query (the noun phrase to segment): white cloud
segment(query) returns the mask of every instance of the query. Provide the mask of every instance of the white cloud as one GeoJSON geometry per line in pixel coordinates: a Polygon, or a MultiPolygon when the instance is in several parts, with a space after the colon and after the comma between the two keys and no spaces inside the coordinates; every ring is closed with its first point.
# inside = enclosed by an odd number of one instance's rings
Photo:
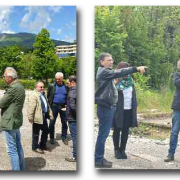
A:
{"type": "Polygon", "coordinates": [[[49,9],[53,11],[55,13],[59,12],[63,7],[61,6],[50,6],[49,9]]]}
{"type": "Polygon", "coordinates": [[[58,35],[61,34],[62,30],[63,29],[57,29],[57,33],[58,35]]]}
{"type": "Polygon", "coordinates": [[[36,32],[42,29],[42,28],[46,28],[51,21],[50,12],[48,12],[48,7],[44,6],[43,7],[41,6],[31,6],[26,9],[28,11],[24,16],[21,21],[21,22],[20,26],[31,31],[36,32]]]}
{"type": "Polygon", "coordinates": [[[66,27],[70,29],[74,28],[76,26],[76,22],[75,21],[71,21],[71,22],[68,23],[70,24],[66,24],[66,27]]]}
{"type": "Polygon", "coordinates": [[[12,6],[0,6],[0,30],[1,32],[9,29],[10,23],[9,19],[10,17],[11,12],[12,14],[13,8],[12,6]]]}
{"type": "Polygon", "coordinates": [[[72,42],[74,42],[74,39],[70,38],[70,36],[65,35],[63,41],[72,42]]]}
{"type": "Polygon", "coordinates": [[[6,31],[2,31],[2,33],[13,34],[15,34],[15,32],[10,30],[4,30],[6,31]]]}

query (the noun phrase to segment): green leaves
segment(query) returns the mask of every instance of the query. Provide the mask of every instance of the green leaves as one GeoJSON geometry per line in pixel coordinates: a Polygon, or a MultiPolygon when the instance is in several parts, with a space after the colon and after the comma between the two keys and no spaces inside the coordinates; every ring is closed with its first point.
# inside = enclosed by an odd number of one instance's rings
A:
{"type": "Polygon", "coordinates": [[[176,69],[176,63],[179,58],[180,54],[179,48],[180,42],[180,7],[176,6],[97,6],[95,9],[95,72],[99,65],[98,58],[99,54],[103,52],[108,52],[112,54],[114,61],[115,66],[121,61],[128,61],[132,66],[136,66],[145,65],[149,67],[148,74],[150,76],[147,83],[153,88],[159,89],[163,86],[169,86],[172,72],[176,69]]]}
{"type": "Polygon", "coordinates": [[[3,74],[6,67],[14,67],[17,71],[21,69],[22,68],[22,64],[20,63],[22,59],[22,55],[23,55],[19,48],[16,46],[10,46],[2,48],[0,50],[0,69],[1,75],[3,74]]]}
{"type": "Polygon", "coordinates": [[[37,79],[46,79],[46,83],[47,81],[47,79],[51,77],[51,78],[54,77],[56,64],[57,59],[58,59],[55,53],[55,47],[53,43],[50,38],[50,35],[47,29],[42,29],[41,31],[36,38],[34,45],[33,44],[34,49],[33,53],[35,56],[36,57],[33,61],[32,70],[32,75],[37,79]]]}
{"type": "Polygon", "coordinates": [[[13,67],[17,70],[19,78],[37,79],[46,80],[46,83],[48,83],[48,78],[54,78],[55,73],[59,71],[63,72],[65,77],[65,78],[71,75],[75,75],[76,73],[76,57],[69,57],[61,59],[58,58],[56,54],[56,50],[54,44],[50,39],[50,35],[47,29],[42,29],[41,31],[36,38],[34,45],[33,43],[34,50],[33,48],[33,53],[29,52],[23,52],[16,46],[8,46],[0,49],[0,72],[2,77],[5,68],[9,66],[13,67]]]}

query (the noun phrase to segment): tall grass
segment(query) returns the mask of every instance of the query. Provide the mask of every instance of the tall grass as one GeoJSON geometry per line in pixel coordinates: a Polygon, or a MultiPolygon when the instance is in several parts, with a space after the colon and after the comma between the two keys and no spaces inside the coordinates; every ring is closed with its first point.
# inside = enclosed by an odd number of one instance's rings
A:
{"type": "Polygon", "coordinates": [[[167,86],[165,86],[158,90],[154,90],[149,87],[148,84],[149,77],[147,75],[147,77],[140,74],[135,74],[135,83],[136,91],[138,102],[138,112],[141,113],[149,112],[150,110],[154,109],[159,112],[163,112],[170,113],[171,111],[171,105],[173,97],[174,91],[170,86],[170,84],[167,84],[167,86]]]}
{"type": "Polygon", "coordinates": [[[144,113],[149,112],[153,109],[154,109],[158,112],[167,113],[171,113],[171,105],[173,98],[173,94],[175,93],[171,90],[167,90],[166,92],[151,90],[145,90],[140,92],[138,91],[137,90],[138,107],[138,113],[144,113]]]}

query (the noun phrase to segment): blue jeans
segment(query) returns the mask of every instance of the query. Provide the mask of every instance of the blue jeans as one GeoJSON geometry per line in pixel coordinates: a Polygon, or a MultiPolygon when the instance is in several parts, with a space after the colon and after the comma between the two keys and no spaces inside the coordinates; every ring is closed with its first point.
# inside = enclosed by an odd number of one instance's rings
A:
{"type": "Polygon", "coordinates": [[[76,122],[70,122],[69,125],[69,127],[72,139],[73,145],[73,157],[76,158],[77,157],[77,153],[76,148],[77,147],[76,144],[76,122]]]}
{"type": "Polygon", "coordinates": [[[111,109],[104,106],[97,105],[97,114],[99,121],[99,130],[97,139],[96,143],[95,152],[95,163],[100,162],[102,163],[104,158],[105,144],[105,142],[109,134],[113,119],[116,108],[114,105],[112,109],[111,109]]]}
{"type": "Polygon", "coordinates": [[[175,153],[175,152],[177,145],[178,140],[178,136],[180,129],[180,110],[174,110],[172,120],[171,134],[170,139],[170,144],[169,153],[170,155],[174,155],[175,153]]]}
{"type": "Polygon", "coordinates": [[[25,170],[25,165],[24,154],[21,143],[21,137],[19,129],[15,129],[17,130],[12,130],[4,131],[5,135],[5,139],[7,146],[7,151],[10,158],[12,170],[25,170]]]}
{"type": "Polygon", "coordinates": [[[51,108],[52,110],[54,119],[50,121],[49,127],[50,139],[54,139],[55,133],[55,125],[58,114],[59,113],[60,115],[62,127],[62,134],[61,136],[62,140],[65,140],[67,135],[67,130],[68,128],[66,118],[66,111],[62,111],[60,106],[54,105],[53,104],[51,108]]]}

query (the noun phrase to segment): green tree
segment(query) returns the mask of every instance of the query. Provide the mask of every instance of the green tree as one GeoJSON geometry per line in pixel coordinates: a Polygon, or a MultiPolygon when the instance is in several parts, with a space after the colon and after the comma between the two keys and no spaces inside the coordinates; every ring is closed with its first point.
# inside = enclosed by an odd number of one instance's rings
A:
{"type": "Polygon", "coordinates": [[[36,58],[34,54],[32,53],[26,53],[28,54],[23,54],[22,57],[21,61],[20,64],[21,62],[21,67],[22,67],[19,72],[20,72],[21,78],[26,78],[30,79],[32,76],[32,70],[33,62],[35,59],[36,58]]]}
{"type": "Polygon", "coordinates": [[[47,84],[48,82],[48,78],[52,78],[54,75],[56,64],[57,59],[57,55],[54,53],[56,52],[54,44],[51,40],[50,37],[48,30],[43,28],[36,38],[35,42],[33,45],[34,49],[33,53],[36,57],[33,61],[32,74],[35,79],[45,79],[46,81],[47,84]]]}
{"type": "MultiPolygon", "coordinates": [[[[6,46],[8,47],[4,47],[0,49],[0,71],[1,75],[2,75],[6,67],[13,67],[18,71],[16,72],[20,72],[20,69],[22,69],[22,65],[21,63],[22,57],[22,53],[18,47],[16,46],[6,46]]],[[[17,74],[20,76],[20,73],[17,74]]]]}
{"type": "Polygon", "coordinates": [[[166,88],[171,84],[171,75],[176,68],[176,63],[180,56],[179,46],[180,42],[180,7],[176,6],[112,6],[103,6],[95,8],[95,73],[99,64],[97,60],[100,52],[107,52],[111,53],[115,61],[115,65],[121,61],[127,61],[133,66],[145,65],[149,67],[148,72],[144,75],[150,77],[147,82],[151,88],[159,89],[163,87],[166,88]]]}
{"type": "Polygon", "coordinates": [[[62,58],[60,62],[59,70],[62,72],[63,72],[65,78],[67,78],[71,75],[76,75],[76,57],[65,57],[67,58],[62,58]]]}
{"type": "Polygon", "coordinates": [[[119,59],[125,60],[123,56],[124,48],[123,42],[127,37],[128,35],[123,31],[123,27],[120,23],[120,19],[119,18],[120,14],[119,7],[117,6],[112,7],[104,6],[97,6],[95,9],[95,62],[96,66],[95,69],[97,72],[97,67],[99,64],[98,60],[97,62],[98,57],[101,52],[107,52],[113,55],[114,60],[116,65],[117,64],[119,59]]]}

